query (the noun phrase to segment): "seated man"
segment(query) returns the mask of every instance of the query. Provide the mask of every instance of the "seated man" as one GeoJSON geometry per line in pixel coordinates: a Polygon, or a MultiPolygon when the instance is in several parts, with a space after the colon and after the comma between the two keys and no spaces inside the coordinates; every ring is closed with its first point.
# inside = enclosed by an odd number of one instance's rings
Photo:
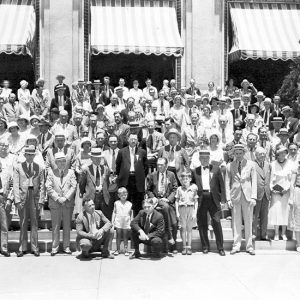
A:
{"type": "Polygon", "coordinates": [[[162,245],[162,240],[164,233],[165,228],[164,225],[164,220],[162,215],[154,209],[157,206],[158,202],[157,198],[147,198],[144,202],[144,209],[140,211],[136,217],[132,220],[131,224],[131,228],[132,240],[134,243],[134,247],[135,251],[131,254],[130,259],[136,258],[140,258],[141,254],[139,250],[139,244],[142,243],[152,247],[152,251],[155,258],[160,258],[160,256],[162,245]]]}
{"type": "Polygon", "coordinates": [[[112,225],[109,221],[103,214],[101,211],[95,211],[95,205],[93,200],[89,199],[84,199],[82,205],[83,205],[84,211],[78,215],[76,221],[77,239],[77,243],[79,243],[82,252],[80,258],[88,258],[90,253],[93,252],[100,251],[100,246],[103,245],[101,254],[102,258],[107,258],[114,259],[114,256],[109,253],[108,247],[109,243],[110,231],[112,225]]]}

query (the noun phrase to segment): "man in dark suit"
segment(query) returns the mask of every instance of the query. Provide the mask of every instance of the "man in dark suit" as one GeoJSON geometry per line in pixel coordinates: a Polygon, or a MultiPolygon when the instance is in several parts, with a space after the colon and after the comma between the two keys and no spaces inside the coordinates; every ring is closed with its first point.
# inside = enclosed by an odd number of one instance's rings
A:
{"type": "Polygon", "coordinates": [[[190,87],[186,90],[186,94],[192,95],[193,96],[197,96],[195,95],[201,96],[201,94],[200,89],[195,86],[195,81],[196,80],[192,79],[190,81],[190,87]]]}
{"type": "Polygon", "coordinates": [[[51,126],[48,120],[47,120],[42,117],[40,120],[39,125],[40,133],[37,138],[38,140],[38,147],[41,152],[43,156],[44,160],[46,160],[46,157],[48,149],[52,147],[54,141],[54,137],[49,130],[49,129],[51,126]]]}
{"type": "Polygon", "coordinates": [[[148,173],[148,168],[146,151],[138,147],[138,138],[136,134],[130,134],[128,142],[129,146],[121,149],[118,153],[116,161],[116,171],[118,188],[121,187],[126,187],[128,191],[128,200],[132,202],[132,208],[135,215],[141,210],[142,206],[142,202],[144,198],[145,188],[145,178],[148,173]]]}
{"type": "MultiPolygon", "coordinates": [[[[158,159],[157,164],[157,171],[155,171],[148,176],[147,191],[148,197],[154,197],[158,198],[158,208],[162,213],[164,217],[165,227],[166,234],[170,244],[173,245],[171,250],[175,255],[177,252],[176,246],[177,228],[177,221],[175,207],[175,196],[177,188],[177,181],[175,176],[173,172],[167,170],[168,160],[164,157],[158,159]]],[[[167,244],[166,246],[167,250],[168,250],[167,244]]]]}
{"type": "Polygon", "coordinates": [[[59,84],[55,85],[54,90],[55,99],[58,100],[58,98],[57,87],[62,85],[65,89],[65,97],[70,98],[70,91],[69,86],[64,83],[63,82],[65,78],[65,76],[61,74],[59,74],[59,76],[58,74],[56,78],[58,82],[58,83],[59,84]]]}
{"type": "Polygon", "coordinates": [[[158,212],[155,209],[158,203],[157,198],[149,198],[145,200],[144,209],[140,211],[136,217],[132,220],[131,225],[132,241],[133,239],[135,251],[131,254],[130,259],[136,258],[140,258],[141,254],[139,250],[139,244],[142,243],[151,247],[154,257],[160,258],[160,254],[162,245],[162,240],[164,233],[165,229],[163,216],[158,212]]]}
{"type": "Polygon", "coordinates": [[[114,90],[113,86],[110,85],[110,78],[109,76],[105,76],[104,79],[104,84],[101,89],[101,93],[100,102],[102,102],[105,106],[109,104],[110,103],[110,99],[113,94],[114,94],[114,90]]]}
{"type": "Polygon", "coordinates": [[[52,99],[50,106],[50,110],[54,109],[52,108],[56,108],[60,111],[64,110],[68,112],[69,120],[72,118],[72,104],[70,99],[71,98],[67,96],[67,91],[68,91],[65,85],[61,84],[62,85],[56,85],[55,90],[55,98],[52,99]]]}
{"type": "Polygon", "coordinates": [[[197,214],[197,220],[203,252],[206,255],[209,251],[208,229],[207,216],[208,211],[212,220],[212,225],[216,239],[217,248],[221,256],[225,256],[223,245],[223,234],[220,220],[221,214],[221,204],[226,202],[225,188],[223,178],[219,167],[210,165],[209,163],[210,157],[210,152],[205,150],[199,150],[199,157],[202,166],[195,169],[192,173],[193,180],[196,184],[198,188],[199,204],[197,214]]]}
{"type": "Polygon", "coordinates": [[[289,137],[289,141],[292,142],[295,134],[297,133],[299,120],[296,118],[292,117],[292,110],[289,106],[285,106],[282,108],[282,112],[284,116],[284,126],[288,131],[289,137]]]}
{"type": "Polygon", "coordinates": [[[270,98],[265,98],[263,102],[263,105],[264,109],[259,112],[260,115],[263,119],[265,126],[267,126],[269,129],[271,125],[272,126],[271,122],[272,118],[273,109],[272,104],[272,102],[270,98]]]}
{"type": "Polygon", "coordinates": [[[245,111],[240,108],[241,106],[241,99],[239,98],[234,98],[233,101],[234,109],[231,110],[231,111],[233,118],[233,126],[234,132],[237,128],[237,123],[239,123],[235,121],[239,120],[242,121],[242,125],[241,128],[244,128],[245,126],[245,121],[246,115],[247,115],[245,111]]]}
{"type": "Polygon", "coordinates": [[[108,219],[104,215],[101,211],[95,211],[95,206],[93,200],[85,199],[82,204],[84,209],[84,211],[77,216],[76,223],[77,238],[76,240],[80,247],[82,252],[79,258],[88,258],[91,252],[96,251],[100,251],[101,245],[103,245],[101,255],[103,258],[107,258],[114,259],[114,256],[110,254],[108,248],[109,244],[110,232],[112,225],[108,219]]]}
{"type": "Polygon", "coordinates": [[[257,174],[257,196],[256,205],[254,209],[253,228],[253,234],[257,240],[268,240],[267,233],[268,217],[268,213],[270,197],[270,177],[271,171],[270,164],[266,158],[266,153],[267,155],[266,149],[261,147],[257,147],[255,154],[256,158],[256,162],[255,166],[257,174]],[[259,223],[259,232],[257,227],[259,223]]]}

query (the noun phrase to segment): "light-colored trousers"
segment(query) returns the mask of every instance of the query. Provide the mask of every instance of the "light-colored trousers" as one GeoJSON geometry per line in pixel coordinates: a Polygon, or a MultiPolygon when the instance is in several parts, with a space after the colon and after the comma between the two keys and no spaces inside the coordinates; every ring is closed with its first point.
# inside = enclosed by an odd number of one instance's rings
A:
{"type": "Polygon", "coordinates": [[[252,237],[252,232],[253,210],[253,205],[250,205],[250,201],[249,203],[245,198],[244,194],[242,192],[241,198],[239,202],[233,204],[232,214],[232,218],[233,240],[234,238],[233,245],[233,249],[238,250],[240,250],[242,237],[242,217],[244,221],[245,238],[246,244],[246,251],[253,250],[252,237]]]}
{"type": "Polygon", "coordinates": [[[63,224],[63,248],[64,250],[68,247],[70,246],[70,240],[71,222],[73,210],[73,207],[67,207],[64,205],[62,205],[58,208],[50,208],[51,213],[52,225],[52,250],[54,251],[58,251],[60,242],[60,235],[61,221],[63,224]]]}

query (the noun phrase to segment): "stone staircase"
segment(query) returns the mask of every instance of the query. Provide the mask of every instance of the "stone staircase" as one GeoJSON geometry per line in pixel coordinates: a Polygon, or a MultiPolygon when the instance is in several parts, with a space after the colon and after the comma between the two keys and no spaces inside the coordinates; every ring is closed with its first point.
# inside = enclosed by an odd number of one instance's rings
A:
{"type": "MultiPolygon", "coordinates": [[[[51,252],[52,239],[51,224],[50,211],[45,210],[43,215],[39,223],[39,244],[40,252],[51,252]]],[[[257,252],[268,250],[277,250],[295,251],[296,247],[296,241],[292,239],[292,232],[287,231],[287,235],[289,239],[288,241],[255,241],[255,248],[257,252]]],[[[19,230],[19,220],[17,216],[13,216],[11,223],[11,230],[9,232],[9,251],[14,252],[18,250],[19,238],[20,231],[19,230]]],[[[224,248],[227,252],[231,250],[233,241],[233,236],[231,226],[231,220],[222,219],[221,221],[223,230],[224,244],[224,248]]],[[[193,230],[192,249],[195,251],[200,251],[201,247],[200,239],[198,230],[193,230]]],[[[70,244],[71,251],[77,251],[76,242],[75,220],[73,220],[71,235],[71,246],[70,244]]],[[[215,238],[213,231],[209,229],[210,247],[213,252],[217,250],[215,238]]],[[[179,251],[182,247],[182,243],[179,231],[178,232],[177,243],[179,251]]],[[[271,239],[274,235],[274,230],[270,227],[268,230],[268,234],[271,239]]],[[[115,237],[112,246],[112,250],[116,249],[115,237]]],[[[245,249],[245,243],[243,239],[241,250],[245,249]]],[[[62,229],[61,231],[61,240],[62,238],[62,229]]]]}

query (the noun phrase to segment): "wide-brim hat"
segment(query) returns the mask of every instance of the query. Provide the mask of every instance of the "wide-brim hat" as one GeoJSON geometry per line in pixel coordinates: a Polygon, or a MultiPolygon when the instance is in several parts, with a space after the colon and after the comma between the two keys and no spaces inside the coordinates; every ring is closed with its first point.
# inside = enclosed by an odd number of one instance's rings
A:
{"type": "Polygon", "coordinates": [[[3,118],[0,118],[0,121],[4,123],[5,125],[6,130],[7,128],[7,120],[3,118]]]}
{"type": "Polygon", "coordinates": [[[165,138],[168,139],[170,138],[168,137],[172,134],[178,135],[177,136],[179,140],[181,138],[181,134],[179,133],[177,129],[173,128],[170,129],[170,130],[165,133],[165,138]]]}
{"type": "Polygon", "coordinates": [[[245,153],[246,150],[244,145],[242,144],[235,144],[233,148],[235,150],[243,150],[245,153]]]}
{"type": "Polygon", "coordinates": [[[85,138],[82,138],[81,142],[81,146],[82,148],[83,144],[88,143],[92,144],[91,138],[90,140],[88,137],[83,137],[85,138]]]}
{"type": "Polygon", "coordinates": [[[62,159],[66,160],[66,155],[62,152],[56,152],[54,156],[55,160],[62,160],[62,159]]]}
{"type": "Polygon", "coordinates": [[[246,79],[244,79],[243,81],[242,79],[241,86],[243,86],[244,84],[248,84],[249,86],[250,82],[246,79]]]}
{"type": "Polygon", "coordinates": [[[282,145],[280,146],[279,147],[276,151],[276,153],[277,155],[283,152],[287,152],[285,153],[288,154],[288,150],[287,147],[286,147],[282,145]]]}
{"type": "Polygon", "coordinates": [[[64,81],[65,77],[65,76],[61,74],[58,74],[56,77],[57,81],[59,79],[57,78],[62,78],[64,81]]]}
{"type": "Polygon", "coordinates": [[[287,128],[281,128],[278,133],[277,136],[283,135],[287,135],[288,136],[289,135],[288,130],[287,128]]]}
{"type": "Polygon", "coordinates": [[[101,85],[101,81],[99,80],[94,80],[93,83],[93,85],[101,85]]]}
{"type": "Polygon", "coordinates": [[[256,97],[254,98],[261,97],[265,98],[265,96],[263,92],[261,91],[257,92],[258,93],[254,96],[256,97]]]}
{"type": "Polygon", "coordinates": [[[35,119],[39,121],[40,121],[40,118],[36,115],[32,115],[30,118],[30,122],[35,119]]]}
{"type": "Polygon", "coordinates": [[[275,123],[283,123],[284,122],[282,117],[274,117],[272,121],[270,122],[275,123]]]}
{"type": "Polygon", "coordinates": [[[141,125],[137,122],[129,122],[128,124],[130,127],[130,129],[139,128],[140,126],[141,125]]]}
{"type": "Polygon", "coordinates": [[[282,113],[287,111],[291,111],[293,109],[289,106],[284,106],[282,109],[282,113]]]}
{"type": "Polygon", "coordinates": [[[38,84],[43,83],[44,85],[45,81],[43,78],[40,78],[36,81],[36,85],[40,85],[38,84]]]}
{"type": "Polygon", "coordinates": [[[50,122],[46,119],[42,117],[41,119],[40,117],[39,124],[37,125],[41,126],[45,126],[43,125],[50,126],[51,126],[50,122]]]}
{"type": "Polygon", "coordinates": [[[208,137],[208,139],[209,141],[212,136],[216,136],[218,138],[218,142],[222,141],[221,140],[221,136],[220,132],[216,130],[213,130],[209,132],[208,137]]]}
{"type": "Polygon", "coordinates": [[[35,155],[36,151],[36,147],[32,145],[27,145],[29,146],[25,146],[24,154],[26,154],[35,155]]]}
{"type": "Polygon", "coordinates": [[[19,129],[19,127],[17,123],[18,122],[13,121],[9,123],[8,124],[8,130],[9,132],[11,128],[16,127],[19,129]]]}
{"type": "Polygon", "coordinates": [[[95,157],[98,158],[96,157],[100,158],[103,157],[101,149],[97,148],[92,148],[90,154],[91,157],[95,157]]]}
{"type": "Polygon", "coordinates": [[[257,114],[260,110],[260,108],[258,103],[254,103],[250,105],[249,108],[251,112],[251,109],[255,107],[257,110],[257,114]]]}
{"type": "Polygon", "coordinates": [[[23,114],[21,114],[18,118],[17,120],[26,120],[28,124],[30,123],[30,119],[27,115],[23,114]]]}

